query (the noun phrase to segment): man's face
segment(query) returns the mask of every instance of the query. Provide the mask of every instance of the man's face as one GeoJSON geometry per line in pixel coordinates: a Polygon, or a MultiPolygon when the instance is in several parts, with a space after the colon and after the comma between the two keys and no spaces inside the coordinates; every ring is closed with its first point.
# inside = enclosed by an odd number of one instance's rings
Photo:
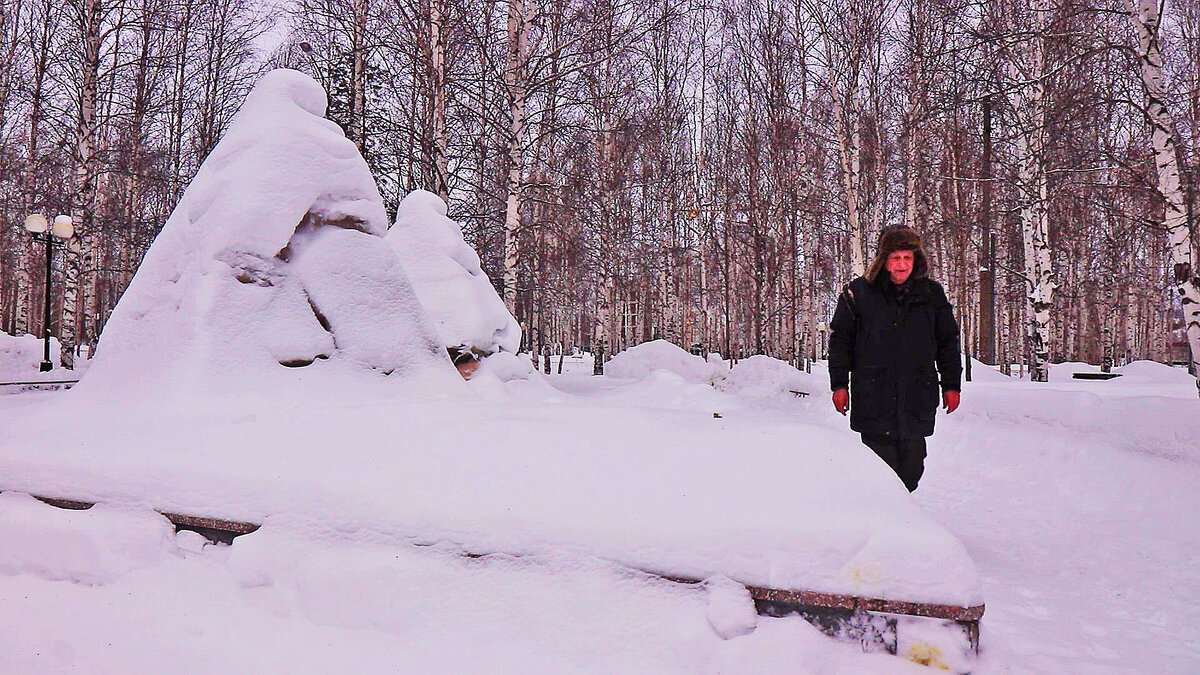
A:
{"type": "Polygon", "coordinates": [[[890,253],[886,262],[886,268],[890,275],[892,282],[898,285],[903,284],[909,277],[912,271],[914,263],[914,252],[910,250],[908,251],[898,251],[890,253]]]}

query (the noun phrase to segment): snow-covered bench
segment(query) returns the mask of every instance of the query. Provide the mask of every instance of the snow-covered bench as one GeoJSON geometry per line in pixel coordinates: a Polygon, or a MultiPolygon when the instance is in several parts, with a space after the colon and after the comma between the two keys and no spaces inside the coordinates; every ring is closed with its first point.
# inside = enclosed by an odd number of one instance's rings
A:
{"type": "Polygon", "coordinates": [[[85,390],[73,390],[53,402],[25,405],[0,441],[0,489],[39,495],[66,506],[105,501],[147,504],[180,526],[239,534],[278,516],[338,532],[371,532],[413,545],[449,542],[467,555],[524,555],[560,551],[599,558],[680,582],[725,576],[750,589],[762,612],[793,611],[828,619],[840,630],[873,613],[881,615],[884,648],[895,648],[895,616],[928,617],[960,624],[974,647],[983,606],[975,567],[960,542],[922,512],[890,473],[842,435],[812,425],[729,414],[719,419],[700,413],[564,401],[551,412],[533,406],[500,408],[482,401],[411,401],[310,405],[281,400],[267,403],[232,399],[203,408],[148,407],[123,416],[92,404],[85,390]]]}
{"type": "MultiPolygon", "coordinates": [[[[898,617],[937,619],[957,624],[963,632],[968,649],[974,654],[978,654],[980,633],[979,622],[986,610],[983,604],[967,607],[919,602],[909,602],[807,591],[748,586],[748,591],[760,613],[772,616],[799,614],[831,636],[858,641],[867,649],[881,649],[893,654],[897,653],[898,637],[898,617]]],[[[231,543],[236,537],[257,531],[262,524],[160,511],[178,530],[189,530],[199,533],[215,543],[231,543]]],[[[34,495],[38,500],[55,507],[72,510],[86,510],[96,505],[92,502],[34,495]]],[[[702,579],[669,576],[638,570],[670,581],[686,584],[703,583],[702,579]]],[[[464,551],[463,556],[478,558],[487,554],[464,551]]]]}

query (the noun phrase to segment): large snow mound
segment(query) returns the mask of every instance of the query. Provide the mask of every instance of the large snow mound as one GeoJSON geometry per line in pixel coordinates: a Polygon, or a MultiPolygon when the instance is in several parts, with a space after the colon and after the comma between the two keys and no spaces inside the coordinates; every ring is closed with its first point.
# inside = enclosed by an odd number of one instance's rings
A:
{"type": "MultiPolygon", "coordinates": [[[[963,605],[980,602],[978,574],[960,542],[920,511],[893,473],[851,434],[735,406],[697,411],[623,406],[562,394],[559,402],[497,405],[488,400],[382,402],[370,405],[327,400],[320,406],[258,405],[251,411],[206,405],[202,410],[166,409],[153,416],[114,415],[100,407],[77,413],[74,425],[48,424],[58,407],[28,405],[0,437],[0,488],[90,501],[135,502],[169,512],[260,522],[276,517],[298,519],[318,531],[375,533],[419,543],[449,542],[467,552],[537,555],[566,550],[653,572],[700,579],[720,574],[744,584],[963,605]]],[[[691,386],[735,402],[736,398],[666,372],[626,386],[655,386],[661,399],[673,388],[686,398],[691,386]]],[[[507,385],[529,389],[530,381],[514,380],[507,385]]]]}
{"type": "Polygon", "coordinates": [[[396,222],[385,238],[399,257],[425,310],[432,319],[445,346],[491,354],[499,351],[516,352],[520,346],[521,334],[520,326],[506,308],[481,267],[479,256],[463,239],[459,225],[447,217],[447,205],[439,196],[424,190],[415,190],[403,199],[397,209],[396,222]]]}
{"type": "Polygon", "coordinates": [[[221,141],[205,161],[149,251],[102,333],[95,366],[78,389],[107,396],[120,391],[145,398],[203,390],[226,396],[249,392],[275,396],[304,391],[329,397],[336,381],[353,386],[337,387],[337,395],[353,395],[371,384],[375,390],[394,391],[402,381],[423,395],[463,390],[397,256],[382,238],[388,228],[384,206],[365,161],[336,124],[324,118],[326,94],[314,80],[294,70],[276,70],[266,74],[252,90],[221,141]]]}
{"type": "Polygon", "coordinates": [[[659,339],[634,346],[622,351],[605,364],[605,374],[613,377],[624,378],[642,378],[657,370],[665,370],[676,374],[688,382],[710,384],[720,373],[720,368],[666,340],[659,339]]]}

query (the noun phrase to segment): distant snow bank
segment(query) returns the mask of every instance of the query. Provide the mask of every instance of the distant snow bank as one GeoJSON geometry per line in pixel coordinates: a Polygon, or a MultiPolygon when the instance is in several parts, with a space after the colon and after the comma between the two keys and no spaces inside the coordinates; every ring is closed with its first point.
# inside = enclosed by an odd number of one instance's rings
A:
{"type": "Polygon", "coordinates": [[[824,364],[814,364],[811,374],[800,370],[783,361],[764,355],[756,355],[738,361],[732,368],[723,369],[713,383],[717,389],[755,398],[787,397],[802,394],[822,394],[829,389],[828,373],[824,364]]]}
{"type": "Polygon", "coordinates": [[[1183,367],[1175,367],[1153,361],[1143,360],[1137,360],[1123,366],[1117,367],[1112,370],[1132,380],[1170,384],[1193,385],[1195,379],[1183,367]]]}
{"type": "MultiPolygon", "coordinates": [[[[61,353],[60,343],[57,338],[51,337],[50,344],[50,360],[52,367],[51,371],[41,372],[40,368],[44,352],[44,338],[36,337],[28,334],[15,336],[0,332],[0,382],[35,382],[77,380],[87,373],[92,363],[86,355],[86,345],[79,348],[84,351],[74,360],[74,367],[70,369],[62,368],[60,359],[61,353]]],[[[60,385],[11,385],[0,388],[0,395],[20,393],[30,388],[45,389],[60,389],[60,385]]]]}
{"type": "MultiPolygon", "coordinates": [[[[1127,451],[1167,458],[1200,461],[1200,428],[1195,381],[1186,370],[1150,361],[1138,361],[1112,369],[1122,377],[1104,381],[1072,379],[1074,372],[1100,372],[1099,366],[1074,362],[1051,364],[1049,383],[1030,383],[1027,378],[1007,377],[995,368],[972,358],[972,381],[963,381],[962,406],[954,419],[980,419],[1017,424],[1035,423],[1065,429],[1127,451]]],[[[646,405],[709,408],[715,411],[737,409],[737,404],[712,400],[698,385],[710,385],[716,390],[736,395],[739,400],[773,400],[776,405],[802,391],[816,396],[817,402],[810,398],[801,414],[820,419],[827,413],[828,371],[825,362],[813,363],[812,373],[805,373],[780,360],[761,355],[742,359],[732,366],[713,355],[707,362],[664,340],[641,344],[615,356],[605,371],[617,377],[639,378],[622,392],[622,397],[646,405]],[[675,386],[666,386],[673,377],[682,381],[675,386]],[[683,382],[694,388],[684,394],[683,382]],[[683,399],[672,398],[678,391],[683,399]]]]}
{"type": "MultiPolygon", "coordinates": [[[[0,381],[34,380],[44,375],[38,372],[44,353],[44,339],[27,334],[18,336],[0,332],[0,381]]],[[[61,347],[58,339],[51,337],[51,363],[57,367],[60,362],[61,347]]]]}
{"type": "Polygon", "coordinates": [[[962,360],[964,369],[963,374],[964,384],[966,381],[966,363],[968,358],[970,358],[972,383],[988,382],[1009,382],[1012,378],[1001,373],[997,367],[986,364],[973,357],[968,357],[964,354],[962,360]]]}
{"type": "Polygon", "coordinates": [[[689,353],[673,343],[660,339],[633,346],[613,356],[604,366],[606,375],[619,378],[642,378],[657,370],[669,371],[689,382],[710,384],[720,373],[722,367],[719,361],[711,363],[700,357],[689,353]]]}

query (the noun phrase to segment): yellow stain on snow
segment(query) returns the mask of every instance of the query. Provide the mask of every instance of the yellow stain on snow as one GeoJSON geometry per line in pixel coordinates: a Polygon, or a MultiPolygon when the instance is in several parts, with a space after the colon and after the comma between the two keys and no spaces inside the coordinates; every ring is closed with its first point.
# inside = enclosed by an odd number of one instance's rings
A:
{"type": "Polygon", "coordinates": [[[912,661],[921,665],[932,667],[944,670],[949,670],[948,666],[942,662],[942,655],[941,650],[936,647],[923,642],[919,642],[910,646],[907,657],[912,661]]]}
{"type": "Polygon", "coordinates": [[[849,576],[857,590],[861,590],[864,585],[871,585],[877,582],[881,579],[881,575],[874,565],[860,567],[856,566],[852,567],[847,570],[849,576]]]}

